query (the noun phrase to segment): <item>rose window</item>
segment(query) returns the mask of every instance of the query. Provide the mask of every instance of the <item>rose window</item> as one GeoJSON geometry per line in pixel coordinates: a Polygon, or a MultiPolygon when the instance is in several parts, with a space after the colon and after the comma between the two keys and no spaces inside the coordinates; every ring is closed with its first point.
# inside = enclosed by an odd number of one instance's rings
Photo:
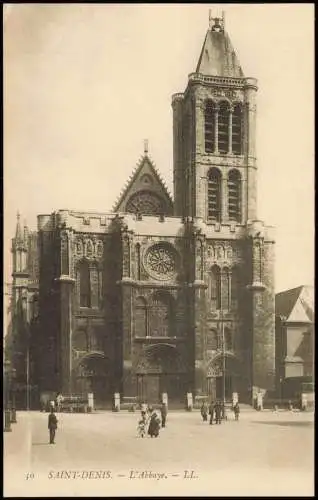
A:
{"type": "Polygon", "coordinates": [[[147,253],[145,260],[146,268],[149,274],[156,279],[160,279],[164,280],[171,279],[174,275],[176,271],[176,253],[172,246],[163,244],[159,244],[150,248],[147,253]]]}
{"type": "Polygon", "coordinates": [[[147,215],[159,215],[163,213],[163,203],[160,197],[153,193],[146,191],[141,191],[133,195],[128,201],[126,208],[126,212],[131,213],[137,213],[147,215]]]}

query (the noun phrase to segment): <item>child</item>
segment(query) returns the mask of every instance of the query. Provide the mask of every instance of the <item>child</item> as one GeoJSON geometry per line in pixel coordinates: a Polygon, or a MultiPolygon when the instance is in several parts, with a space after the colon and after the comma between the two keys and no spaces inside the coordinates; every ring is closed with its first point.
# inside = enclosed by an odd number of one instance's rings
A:
{"type": "Polygon", "coordinates": [[[139,420],[137,429],[138,431],[138,435],[143,438],[145,436],[147,429],[147,418],[146,413],[147,412],[143,411],[141,413],[141,419],[139,420]]]}

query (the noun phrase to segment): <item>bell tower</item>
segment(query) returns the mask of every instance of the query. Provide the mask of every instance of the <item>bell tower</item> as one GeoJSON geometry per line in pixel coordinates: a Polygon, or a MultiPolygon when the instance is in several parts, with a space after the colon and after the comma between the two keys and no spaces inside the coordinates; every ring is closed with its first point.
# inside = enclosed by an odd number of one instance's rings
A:
{"type": "Polygon", "coordinates": [[[256,185],[256,175],[257,169],[255,147],[256,105],[257,79],[245,77],[228,35],[225,30],[225,16],[212,18],[210,13],[209,25],[195,72],[190,74],[185,92],[174,94],[172,98],[173,117],[174,165],[174,181],[175,215],[198,217],[208,224],[246,224],[248,220],[256,219],[257,204],[256,185]]]}
{"type": "Polygon", "coordinates": [[[272,228],[257,219],[257,166],[255,137],[257,80],[245,76],[225,28],[225,17],[212,17],[210,13],[209,24],[195,72],[189,75],[186,91],[172,96],[173,119],[174,215],[182,217],[187,225],[190,250],[188,260],[192,264],[189,282],[189,311],[193,342],[194,385],[196,393],[225,399],[231,391],[240,393],[240,401],[252,402],[259,393],[264,395],[273,390],[275,365],[274,254],[274,237],[272,228]],[[218,365],[221,359],[224,366],[218,365]]]}

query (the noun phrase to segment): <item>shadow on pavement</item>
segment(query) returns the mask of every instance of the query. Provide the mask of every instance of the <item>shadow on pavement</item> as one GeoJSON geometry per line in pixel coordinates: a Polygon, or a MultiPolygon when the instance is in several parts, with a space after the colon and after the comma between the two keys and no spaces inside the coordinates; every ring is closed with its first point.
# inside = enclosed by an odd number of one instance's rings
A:
{"type": "Polygon", "coordinates": [[[266,425],[286,426],[297,427],[311,427],[313,426],[313,422],[302,422],[288,421],[272,422],[274,421],[269,422],[263,421],[254,421],[251,423],[266,425]]]}

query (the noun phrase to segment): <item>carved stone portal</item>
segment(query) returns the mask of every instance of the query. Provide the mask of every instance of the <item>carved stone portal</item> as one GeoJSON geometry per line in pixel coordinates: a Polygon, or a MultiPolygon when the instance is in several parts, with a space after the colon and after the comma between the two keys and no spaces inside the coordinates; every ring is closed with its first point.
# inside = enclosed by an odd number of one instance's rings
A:
{"type": "Polygon", "coordinates": [[[184,361],[174,346],[165,345],[163,344],[159,345],[157,344],[143,349],[138,360],[136,370],[136,374],[145,374],[174,373],[178,372],[179,373],[186,372],[184,361]]]}

